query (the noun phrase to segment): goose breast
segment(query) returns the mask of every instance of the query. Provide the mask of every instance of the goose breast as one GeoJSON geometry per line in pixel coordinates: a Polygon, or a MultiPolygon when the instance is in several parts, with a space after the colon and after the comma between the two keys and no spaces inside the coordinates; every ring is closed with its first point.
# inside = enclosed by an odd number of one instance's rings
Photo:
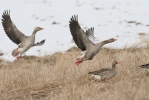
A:
{"type": "Polygon", "coordinates": [[[24,52],[31,48],[34,44],[35,40],[35,36],[30,36],[18,46],[20,47],[18,48],[23,48],[24,50],[24,52]]]}

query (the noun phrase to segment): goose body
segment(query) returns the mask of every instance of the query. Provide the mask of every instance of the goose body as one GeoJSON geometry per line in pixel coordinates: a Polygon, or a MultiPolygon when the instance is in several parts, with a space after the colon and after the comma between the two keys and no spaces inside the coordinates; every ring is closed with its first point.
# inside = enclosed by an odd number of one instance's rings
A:
{"type": "Polygon", "coordinates": [[[5,32],[7,36],[8,36],[11,41],[18,45],[18,49],[17,47],[16,49],[12,51],[12,54],[14,57],[19,55],[19,54],[21,55],[17,58],[20,59],[22,53],[23,53],[30,49],[31,47],[36,46],[40,46],[44,44],[45,40],[40,41],[42,42],[34,43],[35,41],[35,36],[36,32],[41,31],[39,30],[43,30],[44,29],[40,27],[36,27],[31,36],[27,36],[25,35],[20,31],[19,31],[12,21],[10,17],[10,11],[6,10],[3,12],[2,19],[2,24],[5,32]]]}
{"type": "Polygon", "coordinates": [[[16,49],[13,50],[12,53],[13,56],[16,56],[25,52],[31,48],[34,44],[35,40],[35,36],[30,36],[22,42],[18,47],[18,53],[15,54],[16,49]]]}
{"type": "Polygon", "coordinates": [[[117,67],[116,69],[115,65],[120,63],[117,61],[113,61],[112,66],[112,68],[105,68],[95,71],[87,73],[91,75],[89,78],[95,78],[95,79],[100,81],[101,80],[105,82],[107,81],[105,80],[107,80],[114,77],[117,73],[117,67]]]}
{"type": "Polygon", "coordinates": [[[69,24],[70,31],[72,36],[75,43],[78,47],[79,48],[85,53],[83,54],[79,57],[77,59],[75,62],[75,63],[77,66],[81,63],[86,60],[92,60],[95,55],[101,50],[102,46],[108,43],[110,43],[116,41],[117,39],[112,38],[98,43],[96,44],[95,44],[88,39],[90,38],[86,37],[88,36],[84,34],[88,33],[86,34],[92,34],[94,32],[94,28],[91,28],[86,31],[86,33],[83,31],[78,22],[78,16],[75,15],[71,17],[69,24]]]}

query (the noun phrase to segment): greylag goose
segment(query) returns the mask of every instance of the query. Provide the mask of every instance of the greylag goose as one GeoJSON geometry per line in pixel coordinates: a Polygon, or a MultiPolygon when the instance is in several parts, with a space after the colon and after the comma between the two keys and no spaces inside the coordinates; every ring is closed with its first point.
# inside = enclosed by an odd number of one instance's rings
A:
{"type": "Polygon", "coordinates": [[[40,46],[44,44],[45,40],[40,41],[42,42],[34,43],[35,41],[35,35],[37,31],[43,30],[44,29],[40,27],[36,27],[31,36],[27,36],[23,34],[23,33],[19,31],[12,21],[10,17],[10,11],[7,10],[3,12],[2,19],[2,24],[5,31],[5,32],[11,41],[17,44],[18,45],[18,49],[17,47],[16,49],[12,51],[12,54],[15,58],[15,56],[19,56],[16,58],[19,60],[21,56],[22,52],[23,53],[30,49],[31,47],[36,46],[40,46]],[[20,53],[20,56],[17,55],[19,55],[20,53]]]}
{"type": "MultiPolygon", "coordinates": [[[[102,46],[108,43],[110,43],[115,41],[118,39],[113,38],[100,42],[96,44],[95,44],[89,40],[87,36],[86,37],[85,33],[81,28],[78,22],[78,16],[74,15],[74,17],[73,15],[69,22],[69,25],[70,31],[74,41],[75,41],[75,43],[78,47],[79,48],[83,51],[83,53],[75,62],[75,63],[77,66],[81,63],[86,60],[92,60],[95,55],[101,50],[102,46]]],[[[92,28],[88,31],[87,32],[91,33],[89,32],[93,32],[93,29],[92,28]],[[91,29],[92,31],[90,31],[91,29]]]]}
{"type": "Polygon", "coordinates": [[[117,61],[113,61],[112,66],[112,68],[105,68],[95,71],[87,73],[91,75],[89,78],[93,78],[92,77],[100,81],[101,80],[105,82],[107,81],[105,80],[112,78],[117,74],[117,70],[115,66],[115,65],[121,63],[117,61]]]}

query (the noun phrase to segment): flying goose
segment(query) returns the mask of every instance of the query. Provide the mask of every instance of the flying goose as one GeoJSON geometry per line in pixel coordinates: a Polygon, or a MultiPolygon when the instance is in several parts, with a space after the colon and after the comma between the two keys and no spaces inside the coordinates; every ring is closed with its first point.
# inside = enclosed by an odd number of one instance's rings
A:
{"type": "Polygon", "coordinates": [[[15,58],[15,56],[19,56],[16,58],[19,60],[21,56],[22,52],[23,53],[30,49],[31,47],[36,46],[40,46],[44,44],[45,40],[40,41],[42,42],[34,43],[35,41],[35,35],[37,31],[43,30],[44,29],[40,27],[36,27],[31,36],[27,36],[23,34],[23,33],[19,31],[12,21],[10,17],[10,11],[6,10],[3,12],[2,19],[2,24],[5,31],[5,32],[11,41],[17,44],[18,45],[18,49],[17,47],[16,49],[12,51],[12,54],[15,58]],[[20,56],[17,55],[19,55],[20,53],[20,56]]]}
{"type": "Polygon", "coordinates": [[[99,81],[101,80],[105,82],[106,84],[106,80],[107,80],[114,77],[117,73],[117,68],[115,66],[116,64],[120,64],[121,63],[117,61],[113,61],[112,66],[112,68],[105,68],[95,71],[87,73],[91,75],[89,78],[95,77],[94,78],[99,81]]]}
{"type": "MultiPolygon", "coordinates": [[[[75,62],[75,63],[77,66],[81,63],[86,60],[92,60],[95,55],[101,50],[102,46],[108,43],[110,43],[115,41],[118,39],[113,38],[100,42],[96,44],[95,44],[89,40],[87,36],[86,37],[85,33],[81,28],[78,22],[78,16],[74,15],[75,16],[72,16],[69,22],[69,25],[70,31],[74,41],[75,41],[75,43],[78,47],[79,48],[81,49],[83,53],[75,62]]],[[[92,32],[94,30],[92,28],[89,30],[93,30],[92,31],[86,31],[88,32],[92,32]]]]}

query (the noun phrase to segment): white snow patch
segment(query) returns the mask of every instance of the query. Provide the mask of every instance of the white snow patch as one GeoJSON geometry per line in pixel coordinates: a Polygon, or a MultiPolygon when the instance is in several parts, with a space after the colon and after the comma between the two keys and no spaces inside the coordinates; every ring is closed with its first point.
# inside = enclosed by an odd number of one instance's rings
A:
{"type": "MultiPolygon", "coordinates": [[[[140,45],[138,33],[149,33],[149,27],[149,1],[147,0],[133,0],[76,0],[67,0],[63,1],[59,0],[1,0],[0,7],[0,11],[2,16],[3,11],[7,9],[10,10],[10,15],[12,20],[19,30],[26,35],[31,35],[35,27],[39,26],[44,28],[44,30],[38,32],[36,36],[36,43],[46,38],[45,44],[40,47],[34,47],[27,51],[25,55],[31,55],[42,56],[46,54],[51,54],[57,51],[61,51],[63,52],[71,47],[75,46],[75,44],[71,42],[72,37],[70,33],[69,26],[69,21],[72,15],[77,14],[80,25],[85,30],[91,27],[94,27],[94,33],[96,38],[101,41],[107,39],[116,37],[118,39],[116,42],[105,45],[104,47],[116,48],[120,48],[129,47],[133,45],[140,45]],[[58,24],[51,24],[55,22],[58,24]]],[[[0,43],[1,47],[0,49],[5,55],[1,58],[12,61],[15,59],[11,54],[13,49],[17,48],[17,45],[10,41],[5,33],[1,23],[0,28],[0,43]]],[[[95,41],[98,42],[100,41],[95,41]]]]}

